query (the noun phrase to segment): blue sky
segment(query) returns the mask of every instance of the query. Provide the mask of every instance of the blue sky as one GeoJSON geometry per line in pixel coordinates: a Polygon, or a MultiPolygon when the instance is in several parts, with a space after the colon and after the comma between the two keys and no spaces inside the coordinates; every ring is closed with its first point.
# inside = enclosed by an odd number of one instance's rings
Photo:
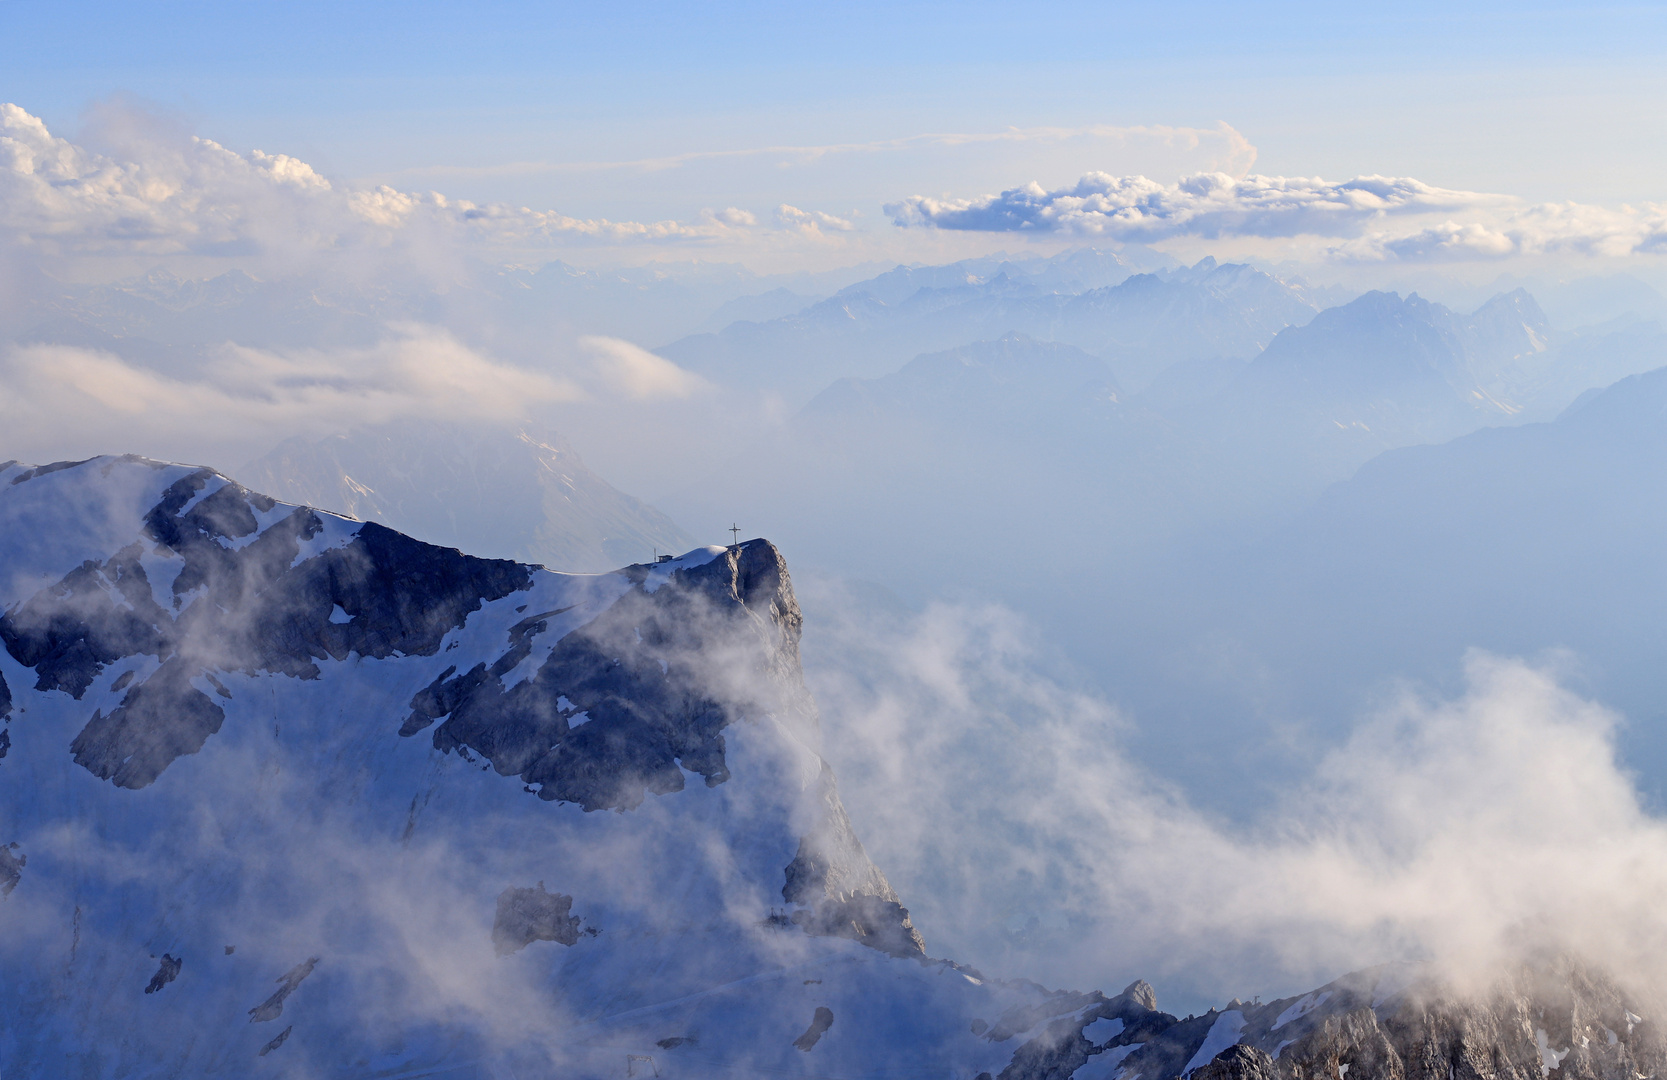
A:
{"type": "Polygon", "coordinates": [[[1453,4],[865,4],[794,6],[775,4],[28,4],[0,2],[0,33],[13,44],[0,75],[0,96],[43,118],[55,134],[98,140],[87,110],[114,97],[137,101],[234,150],[294,154],[331,178],[619,219],[687,218],[704,207],[738,206],[757,214],[782,201],[868,224],[882,222],[881,202],[919,195],[966,198],[1029,182],[1065,186],[1086,171],[1147,172],[1164,181],[1210,163],[1087,145],[1042,159],[1017,150],[1001,160],[896,163],[882,156],[802,184],[749,158],[679,174],[673,183],[638,183],[561,171],[563,166],[761,147],[841,144],[1015,128],[1154,125],[1208,129],[1227,123],[1256,148],[1254,171],[1279,176],[1405,175],[1439,187],[1608,205],[1662,199],[1667,149],[1667,5],[1453,4]]]}

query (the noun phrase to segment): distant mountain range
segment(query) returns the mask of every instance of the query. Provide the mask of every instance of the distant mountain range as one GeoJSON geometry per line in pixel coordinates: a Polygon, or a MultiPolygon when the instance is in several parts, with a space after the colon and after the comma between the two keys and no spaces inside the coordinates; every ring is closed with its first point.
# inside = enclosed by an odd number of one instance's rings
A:
{"type": "Polygon", "coordinates": [[[1138,391],[1168,365],[1187,360],[1253,357],[1281,328],[1306,323],[1320,307],[1306,288],[1242,265],[1219,265],[1207,258],[1194,267],[1122,277],[1117,283],[1077,292],[1061,291],[1097,278],[1088,272],[1072,276],[1063,271],[1025,274],[1003,263],[976,274],[959,264],[931,271],[901,269],[857,285],[793,315],[760,323],[739,322],[716,334],[695,335],[664,347],[664,356],[724,386],[773,391],[800,405],[837,377],[879,377],[917,355],[1013,333],[1076,346],[1107,361],[1121,384],[1138,391]]]}

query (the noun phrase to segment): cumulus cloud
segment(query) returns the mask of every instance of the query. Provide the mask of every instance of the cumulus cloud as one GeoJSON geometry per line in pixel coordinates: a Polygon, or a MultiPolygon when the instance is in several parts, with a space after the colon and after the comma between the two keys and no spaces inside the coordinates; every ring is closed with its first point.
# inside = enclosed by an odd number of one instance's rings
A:
{"type": "Polygon", "coordinates": [[[1389,216],[1497,205],[1504,197],[1435,188],[1412,179],[1369,176],[1335,184],[1318,179],[1253,176],[1237,179],[1224,173],[1199,173],[1167,186],[1142,176],[1114,176],[1098,171],[1085,176],[1073,187],[1049,191],[1034,183],[976,199],[942,201],[917,195],[885,208],[897,224],[977,231],[1058,231],[1150,241],[1181,235],[1215,237],[1243,235],[1285,237],[1303,234],[1335,235],[1340,231],[1355,232],[1365,223],[1389,216]]]}
{"type": "Polygon", "coordinates": [[[1502,258],[1519,255],[1550,254],[1611,257],[1667,252],[1667,205],[1650,204],[1616,210],[1572,203],[1528,206],[1490,220],[1463,222],[1448,220],[1403,235],[1375,232],[1339,247],[1334,253],[1341,257],[1372,261],[1384,260],[1429,261],[1502,258]]]}
{"type": "Polygon", "coordinates": [[[779,228],[795,230],[809,234],[820,235],[824,229],[841,232],[853,230],[854,224],[849,220],[819,211],[806,211],[788,204],[781,204],[775,210],[775,222],[779,228]]]}
{"type": "Polygon", "coordinates": [[[1168,185],[1140,176],[1116,176],[1098,171],[1084,176],[1072,187],[1049,190],[1035,183],[979,198],[945,200],[916,195],[884,208],[898,226],[968,231],[1072,234],[1148,242],[1186,236],[1210,239],[1248,237],[1280,239],[1305,236],[1347,239],[1332,251],[1336,257],[1358,259],[1497,258],[1519,254],[1562,253],[1615,256],[1667,250],[1667,206],[1607,209],[1570,203],[1529,205],[1511,196],[1438,188],[1409,177],[1364,176],[1337,183],[1314,178],[1198,173],[1168,185]],[[1414,219],[1446,215],[1448,220],[1420,227],[1414,219]],[[1391,225],[1400,219],[1409,223],[1397,232],[1391,225]]]}
{"type": "Polygon", "coordinates": [[[433,327],[403,326],[370,348],[274,350],[225,345],[193,364],[181,362],[164,371],[104,351],[57,344],[21,344],[0,357],[0,423],[6,427],[9,454],[45,460],[131,450],[169,458],[218,454],[217,461],[239,461],[292,434],[322,435],[364,424],[442,419],[519,421],[538,407],[582,399],[585,392],[573,381],[495,362],[433,327]]]}
{"type": "Polygon", "coordinates": [[[13,104],[0,104],[0,232],[10,243],[52,254],[253,254],[272,249],[306,249],[329,252],[357,246],[386,246],[418,231],[514,248],[575,241],[622,243],[705,240],[753,224],[752,214],[733,209],[707,215],[697,222],[639,222],[576,218],[553,211],[450,199],[436,192],[407,192],[384,186],[358,190],[340,188],[295,157],[254,150],[245,157],[207,139],[189,136],[126,140],[126,159],[101,154],[53,135],[41,120],[13,104]]]}
{"type": "Polygon", "coordinates": [[[704,380],[669,361],[631,342],[617,338],[601,336],[586,336],[579,339],[579,345],[591,358],[594,370],[604,386],[631,399],[686,398],[709,385],[704,380]]]}

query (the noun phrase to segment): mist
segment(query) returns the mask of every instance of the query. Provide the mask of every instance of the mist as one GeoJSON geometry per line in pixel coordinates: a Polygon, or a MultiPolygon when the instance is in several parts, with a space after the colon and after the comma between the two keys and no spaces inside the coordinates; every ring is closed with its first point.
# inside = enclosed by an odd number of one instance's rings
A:
{"type": "Polygon", "coordinates": [[[904,895],[922,932],[943,951],[992,970],[1024,970],[1061,985],[1146,978],[1163,988],[1171,1006],[1201,1010],[1252,991],[1269,998],[1293,994],[1343,972],[1390,962],[1429,962],[1459,981],[1480,984],[1532,945],[1587,956],[1642,986],[1660,986],[1667,927],[1659,910],[1667,824],[1643,808],[1632,774],[1616,759],[1615,736],[1624,719],[1565,687],[1566,667],[1473,651],[1464,657],[1465,686],[1450,698],[1410,684],[1390,688],[1371,712],[1339,719],[1340,745],[1315,755],[1309,770],[1244,818],[1228,818],[1191,804],[1183,784],[1161,781],[1128,745],[1140,720],[1049,669],[1036,630],[1009,609],[935,604],[920,613],[884,612],[830,589],[814,591],[806,661],[852,816],[904,895]]]}

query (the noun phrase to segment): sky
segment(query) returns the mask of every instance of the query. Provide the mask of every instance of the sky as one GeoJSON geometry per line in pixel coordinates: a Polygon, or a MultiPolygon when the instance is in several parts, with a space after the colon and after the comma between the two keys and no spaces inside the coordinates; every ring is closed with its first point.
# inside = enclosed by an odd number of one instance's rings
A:
{"type": "Polygon", "coordinates": [[[0,73],[0,98],[41,119],[53,134],[99,150],[111,106],[139,109],[236,152],[292,155],[340,187],[380,186],[595,219],[686,222],[733,208],[779,230],[821,221],[817,243],[733,246],[728,257],[829,266],[868,257],[928,260],[1003,243],[1004,237],[949,237],[940,229],[900,229],[885,208],[915,196],[964,201],[1033,183],[1056,191],[1095,171],[1171,183],[1195,171],[1344,180],[1369,174],[1414,179],[1431,187],[1617,210],[1659,201],[1667,135],[1667,5],[1419,4],[1341,7],[1329,4],[848,4],[815,9],[740,3],[706,5],[432,4],[145,5],[0,3],[0,34],[18,43],[0,73]]]}

